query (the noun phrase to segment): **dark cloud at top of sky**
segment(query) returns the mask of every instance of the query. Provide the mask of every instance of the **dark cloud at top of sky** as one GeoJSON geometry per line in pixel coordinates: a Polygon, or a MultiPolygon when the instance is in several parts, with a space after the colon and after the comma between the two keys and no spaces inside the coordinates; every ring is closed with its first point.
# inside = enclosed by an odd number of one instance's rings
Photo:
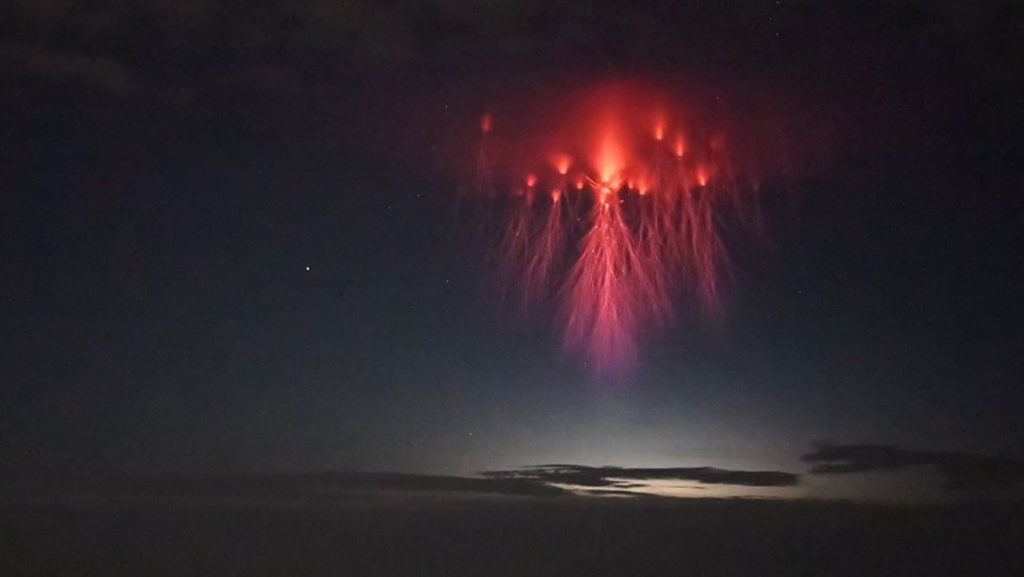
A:
{"type": "Polygon", "coordinates": [[[1014,485],[1024,481],[1024,463],[1007,458],[970,453],[917,450],[908,450],[889,445],[852,445],[824,444],[818,446],[814,451],[801,457],[803,461],[814,464],[810,471],[813,474],[842,474],[864,472],[889,472],[910,467],[933,467],[943,476],[945,489],[959,491],[994,489],[1014,485]]]}
{"type": "Polygon", "coordinates": [[[208,90],[256,88],[286,90],[341,83],[347,70],[391,71],[410,66],[444,66],[446,71],[512,59],[539,59],[571,66],[578,57],[623,67],[643,61],[646,66],[674,66],[682,62],[702,62],[710,56],[728,61],[751,59],[777,40],[831,44],[832,51],[847,49],[860,34],[906,37],[908,31],[925,39],[958,39],[982,31],[986,42],[994,41],[1002,13],[963,2],[877,2],[867,11],[858,3],[764,2],[753,0],[725,3],[648,1],[629,3],[558,0],[552,2],[501,0],[494,2],[450,0],[380,2],[375,0],[272,0],[256,3],[231,1],[155,0],[128,3],[14,0],[0,9],[0,38],[34,57],[5,61],[6,69],[44,81],[72,81],[112,94],[128,94],[124,86],[139,83],[160,94],[189,95],[208,90]]]}
{"type": "Polygon", "coordinates": [[[28,45],[17,42],[0,42],[0,68],[33,77],[46,82],[60,83],[64,82],[85,85],[104,93],[120,96],[129,96],[139,91],[139,84],[132,71],[122,64],[108,57],[100,56],[91,56],[80,53],[56,51],[40,45],[28,45]]]}
{"type": "Polygon", "coordinates": [[[599,467],[565,464],[549,464],[511,470],[489,471],[482,473],[489,478],[534,480],[543,482],[598,487],[630,488],[634,485],[629,480],[644,481],[658,480],[689,481],[708,484],[756,487],[786,487],[798,484],[800,475],[778,471],[748,471],[720,469],[709,467],[633,468],[624,468],[607,466],[599,467]]]}

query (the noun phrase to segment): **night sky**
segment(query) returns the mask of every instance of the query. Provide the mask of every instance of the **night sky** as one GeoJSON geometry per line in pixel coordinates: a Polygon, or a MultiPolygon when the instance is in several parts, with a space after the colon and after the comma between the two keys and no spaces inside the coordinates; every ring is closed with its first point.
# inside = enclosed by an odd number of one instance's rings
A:
{"type": "Polygon", "coordinates": [[[0,295],[3,305],[0,368],[0,461],[4,475],[73,470],[106,472],[336,470],[465,475],[551,463],[632,468],[700,467],[799,474],[786,495],[904,497],[1013,490],[1024,476],[1024,280],[1021,275],[1022,12],[1011,2],[799,2],[666,3],[552,2],[372,1],[214,2],[149,0],[135,4],[8,1],[0,11],[0,295]],[[490,298],[485,256],[461,230],[467,216],[456,211],[473,151],[462,145],[491,104],[530,87],[639,76],[683,77],[732,103],[775,112],[802,146],[801,169],[763,183],[764,234],[729,236],[733,273],[720,321],[685,312],[671,330],[648,339],[629,378],[600,383],[575,357],[564,355],[549,321],[512,316],[490,298]],[[846,461],[850,475],[824,464],[846,461]]]}

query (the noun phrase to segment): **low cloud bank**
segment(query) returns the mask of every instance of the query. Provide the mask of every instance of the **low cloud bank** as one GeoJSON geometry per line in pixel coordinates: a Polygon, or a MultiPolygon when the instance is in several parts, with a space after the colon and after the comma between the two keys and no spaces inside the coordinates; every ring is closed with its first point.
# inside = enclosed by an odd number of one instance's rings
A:
{"type": "Polygon", "coordinates": [[[813,464],[810,473],[817,475],[831,475],[864,472],[890,472],[910,468],[934,468],[943,478],[943,489],[953,491],[991,490],[1014,486],[1024,482],[1024,463],[1009,458],[962,452],[909,450],[892,445],[862,445],[820,444],[812,452],[802,456],[802,461],[813,464]]]}

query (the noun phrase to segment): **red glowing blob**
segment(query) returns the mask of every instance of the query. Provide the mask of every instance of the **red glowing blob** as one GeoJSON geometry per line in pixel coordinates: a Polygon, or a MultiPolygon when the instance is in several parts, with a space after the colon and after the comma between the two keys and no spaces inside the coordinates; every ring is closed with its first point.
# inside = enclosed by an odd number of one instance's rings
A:
{"type": "Polygon", "coordinates": [[[567,174],[572,162],[572,158],[565,154],[558,154],[553,157],[552,162],[558,174],[563,176],[567,174]]]}
{"type": "Polygon", "coordinates": [[[663,118],[659,117],[655,122],[655,125],[653,133],[654,139],[659,142],[663,140],[664,138],[665,127],[663,118]]]}

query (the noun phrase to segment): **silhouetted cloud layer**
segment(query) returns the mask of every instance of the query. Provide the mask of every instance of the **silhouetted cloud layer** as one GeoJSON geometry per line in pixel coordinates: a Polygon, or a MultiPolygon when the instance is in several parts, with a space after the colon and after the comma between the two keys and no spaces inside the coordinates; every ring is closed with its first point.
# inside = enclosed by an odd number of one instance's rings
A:
{"type": "Polygon", "coordinates": [[[575,465],[541,465],[521,469],[483,472],[479,477],[368,472],[201,474],[166,474],[151,476],[34,475],[24,478],[0,479],[0,493],[10,500],[58,498],[87,495],[100,497],[165,500],[232,500],[280,502],[345,501],[405,494],[494,495],[541,497],[560,497],[577,495],[651,497],[660,495],[652,481],[681,481],[693,483],[687,489],[705,489],[701,484],[755,487],[786,487],[798,484],[799,475],[775,471],[731,471],[707,467],[685,468],[644,468],[590,467],[575,465]],[[572,489],[559,485],[573,485],[572,489]]]}
{"type": "Polygon", "coordinates": [[[913,467],[932,467],[944,477],[943,488],[956,491],[979,490],[1007,487],[1024,481],[1024,463],[1006,458],[971,453],[915,450],[908,450],[890,445],[856,445],[823,444],[801,458],[805,462],[814,464],[809,473],[816,474],[841,474],[861,472],[884,472],[913,467]]]}
{"type": "Polygon", "coordinates": [[[756,487],[785,487],[798,485],[800,475],[778,471],[753,471],[729,470],[705,467],[642,468],[596,467],[565,464],[547,464],[510,470],[488,471],[482,474],[489,478],[511,480],[527,480],[590,487],[612,487],[618,489],[626,489],[641,486],[630,481],[648,481],[657,480],[690,481],[708,484],[756,487]]]}
{"type": "Polygon", "coordinates": [[[9,497],[28,496],[41,497],[73,493],[135,497],[139,498],[206,499],[232,498],[281,500],[340,499],[399,493],[433,493],[534,496],[538,497],[573,495],[568,491],[536,480],[508,478],[482,478],[394,473],[323,472],[319,473],[213,474],[205,475],[175,474],[141,477],[116,477],[43,479],[34,478],[0,484],[0,489],[6,489],[9,497]]]}

